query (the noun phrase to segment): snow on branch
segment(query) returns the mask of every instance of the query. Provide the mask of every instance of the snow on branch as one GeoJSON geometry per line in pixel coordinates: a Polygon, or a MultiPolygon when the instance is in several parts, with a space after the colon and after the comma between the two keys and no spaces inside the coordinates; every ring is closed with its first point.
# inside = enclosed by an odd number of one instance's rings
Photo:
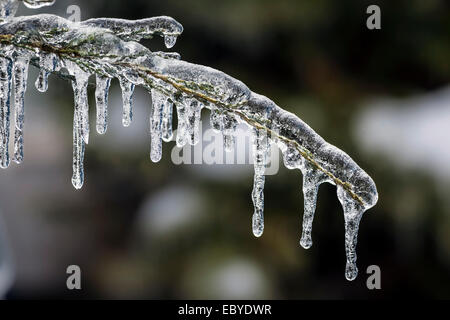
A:
{"type": "MultiPolygon", "coordinates": [[[[108,105],[108,92],[111,79],[118,78],[122,90],[123,104],[123,126],[131,125],[133,113],[133,93],[135,86],[142,86],[151,93],[153,106],[150,117],[151,135],[151,160],[157,163],[162,157],[162,141],[172,141],[172,115],[175,107],[178,118],[176,142],[180,148],[186,144],[195,145],[199,140],[199,125],[202,108],[210,109],[212,127],[223,132],[225,149],[230,150],[234,147],[236,125],[244,122],[253,132],[254,165],[255,169],[252,197],[254,205],[253,224],[253,234],[258,237],[262,235],[264,227],[264,176],[269,146],[274,143],[282,150],[285,165],[289,168],[302,170],[303,178],[304,206],[303,229],[300,243],[305,249],[312,246],[311,232],[319,184],[326,182],[336,185],[338,198],[343,206],[345,222],[345,244],[347,257],[346,278],[351,281],[357,277],[356,256],[356,246],[359,223],[364,212],[375,205],[378,198],[375,183],[346,153],[328,143],[297,116],[284,110],[266,97],[253,92],[243,83],[220,71],[204,66],[182,61],[177,53],[153,52],[136,41],[162,35],[167,48],[173,47],[183,30],[182,25],[173,19],[165,16],[132,21],[120,19],[99,18],[75,23],[54,15],[43,14],[34,16],[14,17],[19,0],[0,0],[0,45],[0,167],[7,168],[9,164],[9,140],[11,100],[14,96],[14,149],[13,162],[22,163],[23,156],[24,97],[27,85],[27,73],[30,62],[41,70],[35,87],[43,93],[47,90],[49,73],[55,73],[71,80],[74,93],[73,154],[73,170],[72,183],[77,190],[82,187],[84,179],[83,163],[85,146],[89,141],[89,109],[87,95],[88,77],[96,75],[96,128],[99,135],[107,131],[108,105]]],[[[55,2],[42,0],[23,0],[30,7],[39,7],[55,2]]]]}

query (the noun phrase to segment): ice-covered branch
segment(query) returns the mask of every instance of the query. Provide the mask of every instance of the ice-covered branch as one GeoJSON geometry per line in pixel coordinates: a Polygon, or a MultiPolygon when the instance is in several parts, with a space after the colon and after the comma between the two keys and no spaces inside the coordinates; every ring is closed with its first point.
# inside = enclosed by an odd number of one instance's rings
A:
{"type": "Polygon", "coordinates": [[[134,21],[102,18],[75,23],[54,15],[39,15],[14,18],[8,6],[14,1],[1,1],[4,22],[0,26],[0,164],[5,169],[9,163],[8,151],[11,89],[14,82],[15,112],[15,147],[13,160],[19,164],[23,158],[23,143],[24,97],[28,64],[37,57],[40,74],[36,82],[36,88],[44,93],[48,85],[47,77],[51,73],[59,73],[72,81],[75,103],[73,133],[74,144],[72,184],[81,189],[84,179],[83,165],[85,144],[89,142],[89,128],[87,90],[89,75],[96,75],[97,132],[103,135],[107,128],[107,106],[109,85],[112,78],[119,78],[123,100],[123,125],[129,126],[133,115],[132,97],[135,86],[142,86],[152,93],[153,110],[150,118],[151,136],[151,161],[161,160],[162,140],[169,141],[172,137],[172,111],[176,108],[178,119],[176,143],[180,147],[188,143],[195,146],[199,139],[198,129],[202,108],[210,109],[212,127],[223,132],[225,148],[229,150],[233,148],[235,130],[238,123],[246,123],[253,131],[254,138],[255,176],[252,197],[255,209],[253,217],[253,233],[261,237],[264,227],[263,206],[264,172],[269,144],[276,143],[283,152],[284,162],[288,168],[301,170],[303,174],[303,188],[305,205],[301,245],[307,249],[312,245],[311,232],[319,184],[327,182],[337,185],[337,195],[344,209],[347,259],[346,278],[352,281],[357,275],[355,251],[359,222],[364,212],[376,204],[378,196],[374,182],[347,154],[328,143],[295,115],[284,110],[269,99],[253,92],[242,82],[218,70],[180,60],[178,54],[151,51],[135,41],[157,35],[164,37],[167,48],[172,47],[183,30],[182,25],[169,17],[158,17],[134,21]]]}

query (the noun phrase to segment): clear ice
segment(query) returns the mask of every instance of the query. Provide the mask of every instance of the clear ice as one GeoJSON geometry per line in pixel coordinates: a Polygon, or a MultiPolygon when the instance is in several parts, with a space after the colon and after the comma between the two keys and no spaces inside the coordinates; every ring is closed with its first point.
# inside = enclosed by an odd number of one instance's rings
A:
{"type": "Polygon", "coordinates": [[[23,57],[17,57],[14,63],[14,69],[13,73],[14,83],[15,111],[15,120],[14,143],[14,156],[13,160],[17,163],[22,163],[24,156],[23,144],[24,142],[23,134],[24,124],[24,106],[25,94],[27,86],[29,60],[26,55],[23,57]]]}
{"type": "Polygon", "coordinates": [[[162,155],[162,134],[163,112],[167,99],[165,95],[156,90],[152,90],[152,112],[150,120],[151,134],[151,148],[150,157],[153,162],[160,162],[162,155]]]}
{"type": "Polygon", "coordinates": [[[133,96],[135,85],[127,80],[127,79],[121,77],[119,80],[120,82],[120,86],[122,90],[123,109],[123,113],[122,122],[123,126],[127,127],[131,124],[133,112],[133,96]]]}
{"type": "MultiPolygon", "coordinates": [[[[252,195],[254,210],[252,221],[253,234],[260,238],[264,229],[264,194],[265,170],[270,145],[275,143],[282,150],[284,163],[287,168],[300,170],[303,175],[304,210],[300,245],[306,249],[312,247],[312,226],[320,184],[326,182],[336,185],[338,198],[343,208],[345,224],[346,279],[351,280],[357,277],[356,254],[357,235],[360,221],[364,212],[375,205],[378,199],[375,183],[346,153],[328,143],[298,117],[282,109],[269,99],[253,92],[243,83],[220,71],[211,68],[182,61],[178,53],[153,52],[136,41],[161,35],[167,48],[173,47],[184,28],[172,18],[163,16],[133,21],[121,19],[97,18],[81,22],[71,22],[63,18],[52,15],[15,17],[19,0],[0,0],[0,168],[7,168],[10,162],[8,149],[10,130],[11,94],[14,83],[14,162],[21,163],[23,159],[24,99],[27,83],[27,71],[29,63],[41,69],[35,87],[42,92],[47,91],[49,74],[54,73],[71,80],[74,94],[73,141],[73,170],[72,185],[79,190],[84,182],[84,156],[85,146],[89,141],[89,111],[87,89],[90,75],[96,75],[96,131],[103,135],[107,129],[108,107],[108,95],[111,79],[119,79],[123,101],[123,126],[130,126],[132,119],[133,93],[135,86],[141,86],[151,93],[153,106],[150,117],[151,143],[150,159],[156,163],[162,157],[162,141],[172,141],[173,108],[176,108],[178,128],[175,140],[178,147],[198,144],[202,108],[210,108],[210,121],[213,129],[223,134],[225,150],[230,151],[234,146],[236,126],[244,123],[253,131],[254,181],[252,195]]],[[[54,0],[27,0],[24,4],[34,8],[52,4],[54,0]]]]}
{"type": "Polygon", "coordinates": [[[162,139],[166,142],[168,142],[172,140],[173,136],[172,124],[173,110],[173,103],[169,98],[165,98],[165,101],[163,109],[162,130],[162,139]]]}
{"type": "Polygon", "coordinates": [[[10,126],[11,89],[12,83],[12,67],[13,63],[11,59],[0,57],[0,168],[8,168],[10,160],[9,157],[9,148],[10,126]]]}
{"type": "Polygon", "coordinates": [[[265,172],[266,163],[268,156],[269,147],[266,132],[262,129],[253,129],[253,144],[254,178],[254,182],[252,194],[252,198],[254,206],[254,213],[252,217],[252,228],[254,236],[259,237],[263,234],[264,226],[264,194],[265,172]]]}
{"type": "Polygon", "coordinates": [[[107,77],[97,76],[96,79],[96,88],[95,92],[96,100],[96,129],[99,134],[105,134],[107,130],[108,110],[108,102],[109,90],[111,79],[107,77]]]}

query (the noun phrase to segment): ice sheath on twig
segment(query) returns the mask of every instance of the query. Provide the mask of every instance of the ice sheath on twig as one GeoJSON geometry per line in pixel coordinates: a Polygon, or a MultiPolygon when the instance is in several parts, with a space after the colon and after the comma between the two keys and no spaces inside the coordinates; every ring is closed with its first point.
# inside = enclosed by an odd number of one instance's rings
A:
{"type": "MultiPolygon", "coordinates": [[[[78,189],[82,187],[84,179],[83,165],[85,146],[89,140],[89,127],[87,93],[87,81],[90,75],[97,76],[97,132],[105,133],[107,126],[107,98],[110,79],[118,78],[124,95],[123,125],[131,125],[132,115],[132,96],[135,85],[143,87],[152,94],[153,106],[149,123],[151,134],[151,161],[160,161],[162,154],[161,143],[172,138],[172,111],[176,108],[178,119],[177,145],[196,144],[199,139],[199,124],[202,108],[210,108],[212,128],[222,131],[227,151],[233,149],[234,133],[237,124],[244,123],[253,130],[254,138],[255,175],[252,197],[255,209],[252,220],[254,236],[261,236],[264,228],[264,169],[268,146],[275,143],[282,150],[285,164],[288,168],[301,170],[303,174],[304,211],[303,228],[300,244],[307,249],[312,245],[312,226],[319,185],[325,181],[336,185],[338,198],[343,207],[345,223],[345,244],[347,257],[346,278],[353,281],[357,274],[355,250],[359,223],[364,212],[376,204],[378,197],[375,183],[346,153],[328,143],[298,117],[282,109],[269,99],[253,92],[243,83],[215,69],[182,61],[178,54],[151,51],[135,41],[157,35],[163,36],[167,48],[174,47],[177,38],[183,31],[181,24],[169,17],[158,17],[134,21],[103,18],[74,23],[54,15],[39,15],[14,18],[16,0],[1,0],[0,14],[3,21],[0,25],[0,164],[5,169],[9,164],[9,153],[8,149],[13,71],[17,94],[15,112],[19,154],[15,159],[22,161],[23,102],[22,95],[26,87],[26,67],[29,60],[40,68],[40,77],[36,84],[40,91],[46,91],[48,74],[57,73],[72,80],[75,99],[73,135],[74,140],[72,184],[78,189]],[[39,56],[39,63],[34,62],[39,56]]],[[[50,3],[43,0],[27,0],[35,6],[50,3]]]]}

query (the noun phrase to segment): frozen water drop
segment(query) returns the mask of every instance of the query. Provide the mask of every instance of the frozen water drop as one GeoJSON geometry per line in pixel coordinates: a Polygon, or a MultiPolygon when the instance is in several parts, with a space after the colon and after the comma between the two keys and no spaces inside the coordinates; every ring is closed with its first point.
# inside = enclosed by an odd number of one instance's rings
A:
{"type": "Polygon", "coordinates": [[[164,34],[164,41],[166,48],[170,49],[171,48],[175,45],[177,40],[177,36],[175,35],[170,35],[166,34],[165,36],[164,34]]]}

